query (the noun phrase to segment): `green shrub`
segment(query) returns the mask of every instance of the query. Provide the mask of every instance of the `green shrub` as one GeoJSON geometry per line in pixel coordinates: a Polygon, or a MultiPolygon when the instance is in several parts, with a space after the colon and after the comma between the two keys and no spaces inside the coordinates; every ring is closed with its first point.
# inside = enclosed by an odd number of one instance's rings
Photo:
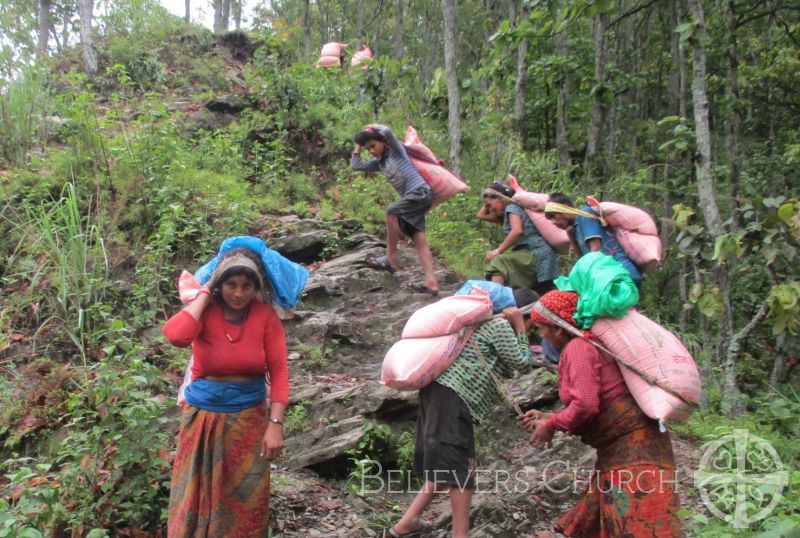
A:
{"type": "Polygon", "coordinates": [[[162,528],[167,506],[170,474],[169,454],[174,442],[172,420],[167,415],[168,405],[175,401],[162,395],[168,388],[159,369],[135,357],[142,352],[138,347],[125,345],[132,350],[124,355],[117,355],[88,369],[80,391],[76,391],[67,403],[68,412],[65,417],[67,436],[61,443],[57,460],[60,467],[61,497],[68,512],[64,520],[68,528],[105,528],[126,527],[154,530],[162,528]]]}

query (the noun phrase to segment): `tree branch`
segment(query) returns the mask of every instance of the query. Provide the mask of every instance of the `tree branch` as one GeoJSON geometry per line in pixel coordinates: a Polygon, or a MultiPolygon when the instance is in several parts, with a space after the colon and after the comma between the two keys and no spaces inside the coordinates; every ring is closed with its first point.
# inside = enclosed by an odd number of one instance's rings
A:
{"type": "Polygon", "coordinates": [[[794,36],[790,31],[788,25],[784,24],[782,26],[787,37],[793,42],[796,47],[800,47],[800,43],[794,36]]]}
{"type": "Polygon", "coordinates": [[[380,0],[377,8],[375,14],[372,19],[365,27],[365,28],[369,27],[373,27],[376,20],[377,20],[381,13],[383,4],[383,0],[380,0]]]}
{"type": "MultiPolygon", "coordinates": [[[[758,310],[748,323],[738,332],[732,336],[726,350],[726,354],[729,360],[739,354],[740,348],[740,342],[748,337],[751,332],[763,321],[768,311],[768,301],[765,299],[758,310]]],[[[769,265],[764,268],[768,275],[770,283],[774,286],[775,280],[774,273],[769,265]]]]}
{"type": "Polygon", "coordinates": [[[609,24],[606,28],[606,30],[611,28],[623,20],[641,11],[650,7],[659,0],[651,0],[633,8],[622,14],[616,19],[609,24]]]}

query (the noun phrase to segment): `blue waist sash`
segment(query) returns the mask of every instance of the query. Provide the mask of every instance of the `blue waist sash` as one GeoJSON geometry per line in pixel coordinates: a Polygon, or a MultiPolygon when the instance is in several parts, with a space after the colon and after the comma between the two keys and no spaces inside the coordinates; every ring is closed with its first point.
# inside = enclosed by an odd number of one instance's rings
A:
{"type": "Polygon", "coordinates": [[[188,404],[201,409],[214,412],[232,413],[241,411],[259,404],[265,400],[267,394],[264,378],[245,382],[230,382],[214,381],[201,378],[191,382],[185,389],[185,399],[188,404]]]}

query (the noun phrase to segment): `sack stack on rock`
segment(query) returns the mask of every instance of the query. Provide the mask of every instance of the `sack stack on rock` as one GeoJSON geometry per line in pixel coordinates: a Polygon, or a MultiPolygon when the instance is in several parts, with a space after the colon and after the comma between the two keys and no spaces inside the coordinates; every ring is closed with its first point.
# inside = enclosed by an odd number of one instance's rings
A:
{"type": "Polygon", "coordinates": [[[342,67],[342,61],[343,49],[348,45],[344,43],[330,42],[325,44],[322,48],[320,56],[316,64],[316,67],[342,67]]]}
{"type": "Polygon", "coordinates": [[[571,240],[568,233],[557,226],[545,217],[544,208],[549,200],[549,195],[544,193],[539,193],[524,191],[516,177],[509,175],[508,180],[509,186],[515,190],[516,194],[513,196],[512,201],[524,209],[534,225],[541,235],[557,253],[567,254],[571,246],[571,240]]]}
{"type": "Polygon", "coordinates": [[[402,334],[402,338],[391,347],[384,358],[381,375],[381,383],[398,390],[419,390],[433,381],[450,366],[463,350],[475,327],[492,316],[492,301],[488,292],[474,288],[472,294],[447,297],[417,310],[407,321],[402,334]]]}

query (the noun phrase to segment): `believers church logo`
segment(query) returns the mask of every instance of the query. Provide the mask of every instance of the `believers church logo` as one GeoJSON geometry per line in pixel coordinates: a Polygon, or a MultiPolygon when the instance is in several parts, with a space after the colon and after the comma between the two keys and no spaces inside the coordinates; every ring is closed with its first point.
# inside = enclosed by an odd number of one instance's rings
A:
{"type": "Polygon", "coordinates": [[[735,430],[731,433],[711,443],[706,450],[694,475],[696,485],[700,492],[703,503],[711,513],[738,529],[742,529],[769,516],[781,499],[783,491],[788,482],[788,474],[775,450],[769,442],[744,430],[735,430]]]}

